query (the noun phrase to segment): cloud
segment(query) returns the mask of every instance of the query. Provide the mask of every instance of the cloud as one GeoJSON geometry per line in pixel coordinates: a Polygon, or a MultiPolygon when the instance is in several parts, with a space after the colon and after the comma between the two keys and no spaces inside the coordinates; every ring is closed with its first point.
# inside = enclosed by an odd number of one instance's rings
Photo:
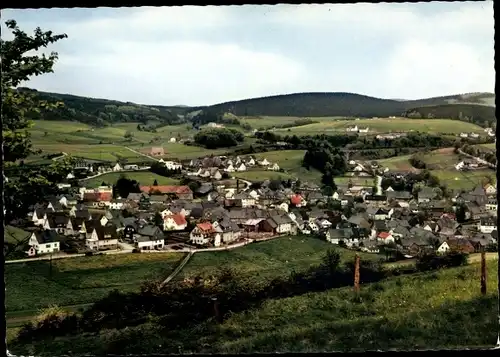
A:
{"type": "Polygon", "coordinates": [[[55,68],[55,74],[35,78],[29,85],[42,90],[60,90],[82,95],[157,104],[206,104],[244,98],[302,91],[347,91],[388,98],[415,98],[474,91],[494,91],[493,39],[495,34],[492,1],[486,2],[395,4],[347,4],[203,7],[194,6],[154,8],[89,9],[11,10],[3,18],[18,17],[22,28],[31,29],[38,25],[45,29],[67,33],[69,37],[50,48],[59,51],[60,59],[55,68]]]}

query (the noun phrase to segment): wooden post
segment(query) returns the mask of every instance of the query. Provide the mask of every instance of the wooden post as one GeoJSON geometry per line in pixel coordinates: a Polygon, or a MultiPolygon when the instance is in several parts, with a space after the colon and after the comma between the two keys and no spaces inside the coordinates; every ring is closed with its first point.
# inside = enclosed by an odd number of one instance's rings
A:
{"type": "Polygon", "coordinates": [[[360,287],[359,288],[360,274],[359,267],[360,261],[360,257],[357,253],[355,256],[355,261],[354,280],[354,291],[357,293],[359,293],[360,287]]]}
{"type": "Polygon", "coordinates": [[[221,322],[220,321],[219,304],[217,298],[212,298],[212,299],[214,303],[214,312],[215,318],[217,322],[221,322]]]}
{"type": "Polygon", "coordinates": [[[481,253],[481,293],[482,295],[486,295],[487,290],[486,279],[486,264],[485,253],[483,250],[481,253]]]}

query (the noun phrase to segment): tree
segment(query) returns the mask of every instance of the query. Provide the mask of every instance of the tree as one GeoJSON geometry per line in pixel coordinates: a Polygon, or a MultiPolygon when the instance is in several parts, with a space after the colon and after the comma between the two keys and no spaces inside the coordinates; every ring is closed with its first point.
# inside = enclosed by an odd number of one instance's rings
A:
{"type": "Polygon", "coordinates": [[[128,140],[131,140],[133,138],[133,134],[129,131],[128,131],[124,134],[124,138],[128,140]]]}
{"type": "Polygon", "coordinates": [[[5,214],[7,222],[16,217],[25,217],[31,205],[40,201],[46,196],[57,193],[57,185],[71,170],[73,161],[70,156],[44,167],[24,167],[20,169],[19,161],[36,152],[33,148],[28,130],[33,124],[28,118],[29,113],[38,113],[60,107],[63,103],[42,101],[34,91],[18,89],[21,82],[27,82],[32,77],[53,72],[53,67],[57,59],[57,53],[53,52],[49,56],[37,54],[36,51],[67,37],[65,34],[53,35],[51,31],[43,32],[40,28],[36,28],[32,36],[19,29],[15,20],[7,20],[6,27],[12,32],[14,39],[7,41],[0,39],[0,50],[2,77],[1,86],[3,147],[3,164],[4,172],[8,177],[8,181],[4,183],[5,214]]]}
{"type": "Polygon", "coordinates": [[[158,186],[158,183],[156,179],[155,179],[153,183],[153,186],[158,186]]]}
{"type": "Polygon", "coordinates": [[[156,212],[153,219],[154,225],[158,226],[159,227],[163,227],[163,219],[160,213],[158,212],[156,212]]]}

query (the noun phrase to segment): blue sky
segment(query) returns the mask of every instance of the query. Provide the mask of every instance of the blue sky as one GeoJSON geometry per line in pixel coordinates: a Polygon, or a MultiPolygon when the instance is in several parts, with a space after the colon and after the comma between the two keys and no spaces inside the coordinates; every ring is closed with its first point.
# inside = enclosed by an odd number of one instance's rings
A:
{"type": "MultiPolygon", "coordinates": [[[[47,50],[59,52],[59,60],[55,67],[55,73],[37,77],[23,85],[41,90],[148,104],[175,105],[203,105],[254,97],[299,92],[352,92],[384,98],[412,99],[469,92],[495,91],[493,1],[482,2],[375,4],[348,4],[203,7],[170,7],[3,10],[2,19],[15,19],[23,30],[31,31],[37,26],[55,33],[65,33],[69,36],[47,50]]],[[[2,26],[2,36],[9,39],[2,26]]]]}

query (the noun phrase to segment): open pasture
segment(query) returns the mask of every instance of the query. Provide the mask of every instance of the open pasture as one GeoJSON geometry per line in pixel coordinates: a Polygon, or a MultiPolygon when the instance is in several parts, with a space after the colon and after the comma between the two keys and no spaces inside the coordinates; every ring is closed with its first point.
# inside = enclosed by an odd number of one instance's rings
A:
{"type": "Polygon", "coordinates": [[[49,261],[35,261],[26,263],[6,264],[4,270],[6,286],[6,305],[7,317],[10,312],[24,310],[34,310],[56,304],[60,306],[90,303],[104,297],[113,290],[117,289],[121,291],[138,291],[145,279],[151,278],[158,279],[165,278],[172,272],[183,257],[181,253],[152,253],[150,254],[122,254],[62,259],[52,260],[52,274],[49,261]]]}
{"type": "Polygon", "coordinates": [[[356,125],[360,128],[369,128],[368,134],[373,133],[403,132],[416,131],[431,133],[449,133],[458,134],[462,132],[469,132],[484,133],[484,130],[475,124],[460,121],[444,119],[407,119],[399,118],[391,119],[386,118],[382,119],[339,120],[324,121],[303,126],[286,129],[277,129],[276,132],[286,132],[297,135],[311,135],[332,133],[339,132],[346,132],[346,128],[356,125]]]}

